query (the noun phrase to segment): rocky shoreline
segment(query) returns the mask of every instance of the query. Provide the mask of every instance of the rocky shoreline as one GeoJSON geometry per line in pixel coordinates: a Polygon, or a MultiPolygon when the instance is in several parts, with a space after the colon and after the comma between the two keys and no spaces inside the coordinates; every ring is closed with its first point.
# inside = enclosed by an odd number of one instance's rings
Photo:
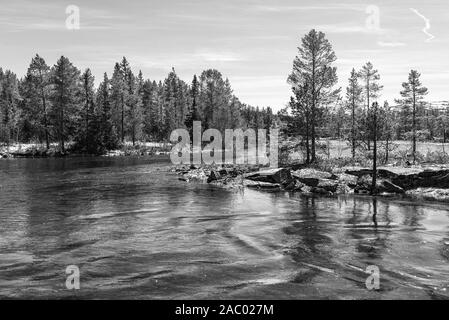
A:
{"type": "MultiPolygon", "coordinates": [[[[369,168],[353,167],[338,168],[330,172],[326,172],[311,168],[283,168],[271,169],[254,166],[204,166],[200,167],[192,166],[180,166],[170,170],[180,175],[179,179],[188,182],[195,181],[213,184],[229,188],[244,187],[258,190],[298,192],[308,194],[333,195],[350,194],[371,195],[372,172],[369,168]]],[[[394,196],[399,195],[419,199],[449,202],[449,168],[439,167],[418,168],[388,167],[382,167],[377,170],[378,175],[375,194],[381,196],[394,196]]]]}
{"type": "Polygon", "coordinates": [[[55,147],[48,149],[41,147],[34,146],[21,148],[11,148],[11,150],[6,150],[6,148],[0,149],[0,159],[29,158],[52,158],[75,157],[87,157],[91,156],[112,157],[139,156],[152,156],[167,155],[170,153],[166,146],[145,146],[141,146],[131,147],[127,147],[120,149],[108,151],[107,153],[100,155],[91,154],[74,152],[70,151],[62,152],[55,147]]]}

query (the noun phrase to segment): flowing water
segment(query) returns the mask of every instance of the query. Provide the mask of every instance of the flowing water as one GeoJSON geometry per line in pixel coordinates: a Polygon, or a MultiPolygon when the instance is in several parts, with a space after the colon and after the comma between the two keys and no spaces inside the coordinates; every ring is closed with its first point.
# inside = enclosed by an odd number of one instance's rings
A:
{"type": "Polygon", "coordinates": [[[211,185],[180,182],[177,176],[166,171],[168,162],[162,159],[136,158],[75,158],[71,159],[21,159],[0,161],[0,298],[13,298],[160,299],[164,298],[195,299],[207,298],[218,299],[261,299],[265,298],[284,299],[394,299],[449,298],[449,205],[421,203],[397,199],[374,199],[367,197],[310,197],[286,193],[270,193],[247,190],[225,190],[211,185]],[[66,268],[72,264],[80,268],[80,290],[71,291],[66,288],[66,268]],[[371,265],[380,269],[380,289],[369,291],[365,284],[368,275],[365,271],[371,265]]]}

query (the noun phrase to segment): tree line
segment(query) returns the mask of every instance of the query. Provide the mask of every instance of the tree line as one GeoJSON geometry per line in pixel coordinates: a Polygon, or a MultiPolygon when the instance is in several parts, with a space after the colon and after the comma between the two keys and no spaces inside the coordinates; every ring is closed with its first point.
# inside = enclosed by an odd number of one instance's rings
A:
{"type": "Polygon", "coordinates": [[[21,80],[10,70],[3,71],[0,67],[0,142],[8,144],[18,142],[37,142],[45,145],[48,150],[52,143],[57,143],[61,152],[66,153],[68,141],[75,151],[93,154],[100,154],[119,147],[129,140],[134,145],[140,141],[167,141],[173,130],[181,128],[191,130],[194,121],[202,121],[203,130],[210,128],[221,130],[239,128],[269,129],[275,120],[272,109],[255,107],[242,103],[234,94],[229,80],[224,78],[220,72],[214,69],[205,70],[199,76],[194,75],[192,82],[188,84],[179,78],[173,68],[164,81],[146,80],[140,70],[135,76],[127,59],[123,57],[122,61],[116,63],[111,77],[105,74],[97,89],[94,84],[95,80],[90,68],[82,72],[65,56],[60,57],[54,66],[50,67],[41,56],[36,55],[32,60],[25,76],[21,80]]]}
{"type": "Polygon", "coordinates": [[[383,87],[380,83],[380,74],[369,61],[358,70],[353,68],[349,76],[345,93],[343,97],[341,88],[335,88],[338,80],[336,68],[334,64],[337,58],[331,44],[324,33],[313,29],[301,39],[298,53],[293,62],[293,69],[287,80],[293,90],[288,107],[279,114],[287,124],[285,131],[288,135],[300,136],[305,152],[306,163],[313,163],[317,161],[317,138],[322,137],[345,138],[351,149],[352,157],[355,158],[358,151],[373,152],[373,144],[379,140],[383,143],[387,163],[392,140],[405,139],[411,141],[411,153],[416,161],[416,146],[417,140],[433,141],[440,137],[446,143],[449,120],[449,106],[444,110],[434,110],[423,101],[429,90],[421,82],[418,70],[411,70],[399,93],[400,98],[396,100],[397,107],[393,108],[386,101],[379,105],[378,101],[383,87]]]}

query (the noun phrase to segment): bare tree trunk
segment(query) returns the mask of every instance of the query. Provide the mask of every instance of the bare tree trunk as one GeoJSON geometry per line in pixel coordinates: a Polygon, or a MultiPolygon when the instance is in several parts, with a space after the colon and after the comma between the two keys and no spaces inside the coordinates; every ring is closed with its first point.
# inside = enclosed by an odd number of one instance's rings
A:
{"type": "Polygon", "coordinates": [[[48,129],[47,116],[45,112],[44,116],[44,120],[45,134],[46,145],[46,149],[49,150],[50,146],[49,135],[48,129]]]}
{"type": "Polygon", "coordinates": [[[87,86],[85,91],[86,97],[86,122],[85,143],[87,151],[89,151],[89,100],[87,86]]]}
{"type": "Polygon", "coordinates": [[[413,119],[412,123],[413,129],[412,127],[413,135],[413,144],[412,148],[413,156],[413,164],[416,164],[416,97],[414,92],[413,95],[413,119]]]}
{"type": "Polygon", "coordinates": [[[133,123],[133,125],[132,132],[133,130],[132,135],[132,143],[134,147],[135,145],[135,139],[136,141],[135,136],[135,126],[133,123]]]}
{"type": "Polygon", "coordinates": [[[64,113],[63,106],[61,106],[60,117],[61,118],[60,121],[60,148],[62,153],[65,153],[64,136],[64,113]]]}
{"type": "Polygon", "coordinates": [[[372,179],[372,183],[371,194],[375,194],[376,192],[377,176],[377,106],[378,108],[377,102],[374,102],[373,105],[373,164],[372,179]]]}
{"type": "Polygon", "coordinates": [[[306,164],[310,164],[310,141],[309,137],[310,131],[309,116],[307,116],[306,119],[306,164]]]}
{"type": "Polygon", "coordinates": [[[46,100],[45,96],[45,92],[43,84],[44,82],[42,73],[40,71],[41,89],[41,95],[43,106],[43,111],[45,135],[46,144],[46,148],[48,151],[50,147],[49,136],[48,128],[47,113],[46,100]]]}
{"type": "Polygon", "coordinates": [[[313,55],[312,60],[313,58],[312,75],[312,97],[311,128],[311,162],[314,163],[316,162],[316,148],[315,141],[316,143],[315,136],[315,130],[316,122],[315,124],[316,110],[315,112],[316,107],[315,76],[315,55],[313,55]]]}
{"type": "Polygon", "coordinates": [[[50,147],[49,137],[48,126],[47,116],[46,103],[45,94],[43,90],[42,91],[42,96],[43,108],[44,126],[45,133],[46,147],[48,151],[50,147]]]}
{"type": "Polygon", "coordinates": [[[121,136],[122,144],[124,141],[124,98],[122,93],[121,100],[121,136]]]}
{"type": "Polygon", "coordinates": [[[315,133],[315,112],[313,108],[312,112],[312,116],[311,131],[311,162],[314,163],[316,162],[316,156],[315,133]]]}
{"type": "MultiPolygon", "coordinates": [[[[369,119],[370,100],[370,88],[369,77],[367,80],[367,115],[369,119]]],[[[368,131],[367,138],[367,146],[369,152],[371,149],[370,138],[370,134],[368,131]]],[[[368,127],[369,129],[369,126],[368,127]]]]}
{"type": "Polygon", "coordinates": [[[355,142],[356,144],[355,137],[355,99],[353,94],[352,109],[352,157],[354,160],[355,156],[355,142]]]}
{"type": "Polygon", "coordinates": [[[387,164],[389,160],[389,137],[387,137],[386,140],[385,158],[385,164],[387,164]]]}

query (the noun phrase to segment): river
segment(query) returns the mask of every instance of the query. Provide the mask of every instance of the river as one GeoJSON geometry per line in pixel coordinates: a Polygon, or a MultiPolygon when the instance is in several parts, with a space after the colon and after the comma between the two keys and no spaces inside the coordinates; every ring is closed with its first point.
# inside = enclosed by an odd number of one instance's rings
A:
{"type": "Polygon", "coordinates": [[[181,182],[175,174],[167,172],[168,160],[144,158],[89,158],[0,160],[0,298],[169,299],[434,299],[449,298],[449,206],[444,204],[415,202],[399,199],[342,196],[328,197],[314,197],[297,194],[260,192],[251,190],[226,190],[206,184],[181,182]],[[67,290],[66,285],[66,268],[72,264],[80,268],[80,290],[67,290]],[[380,290],[368,290],[365,283],[369,265],[379,268],[380,290]]]}

